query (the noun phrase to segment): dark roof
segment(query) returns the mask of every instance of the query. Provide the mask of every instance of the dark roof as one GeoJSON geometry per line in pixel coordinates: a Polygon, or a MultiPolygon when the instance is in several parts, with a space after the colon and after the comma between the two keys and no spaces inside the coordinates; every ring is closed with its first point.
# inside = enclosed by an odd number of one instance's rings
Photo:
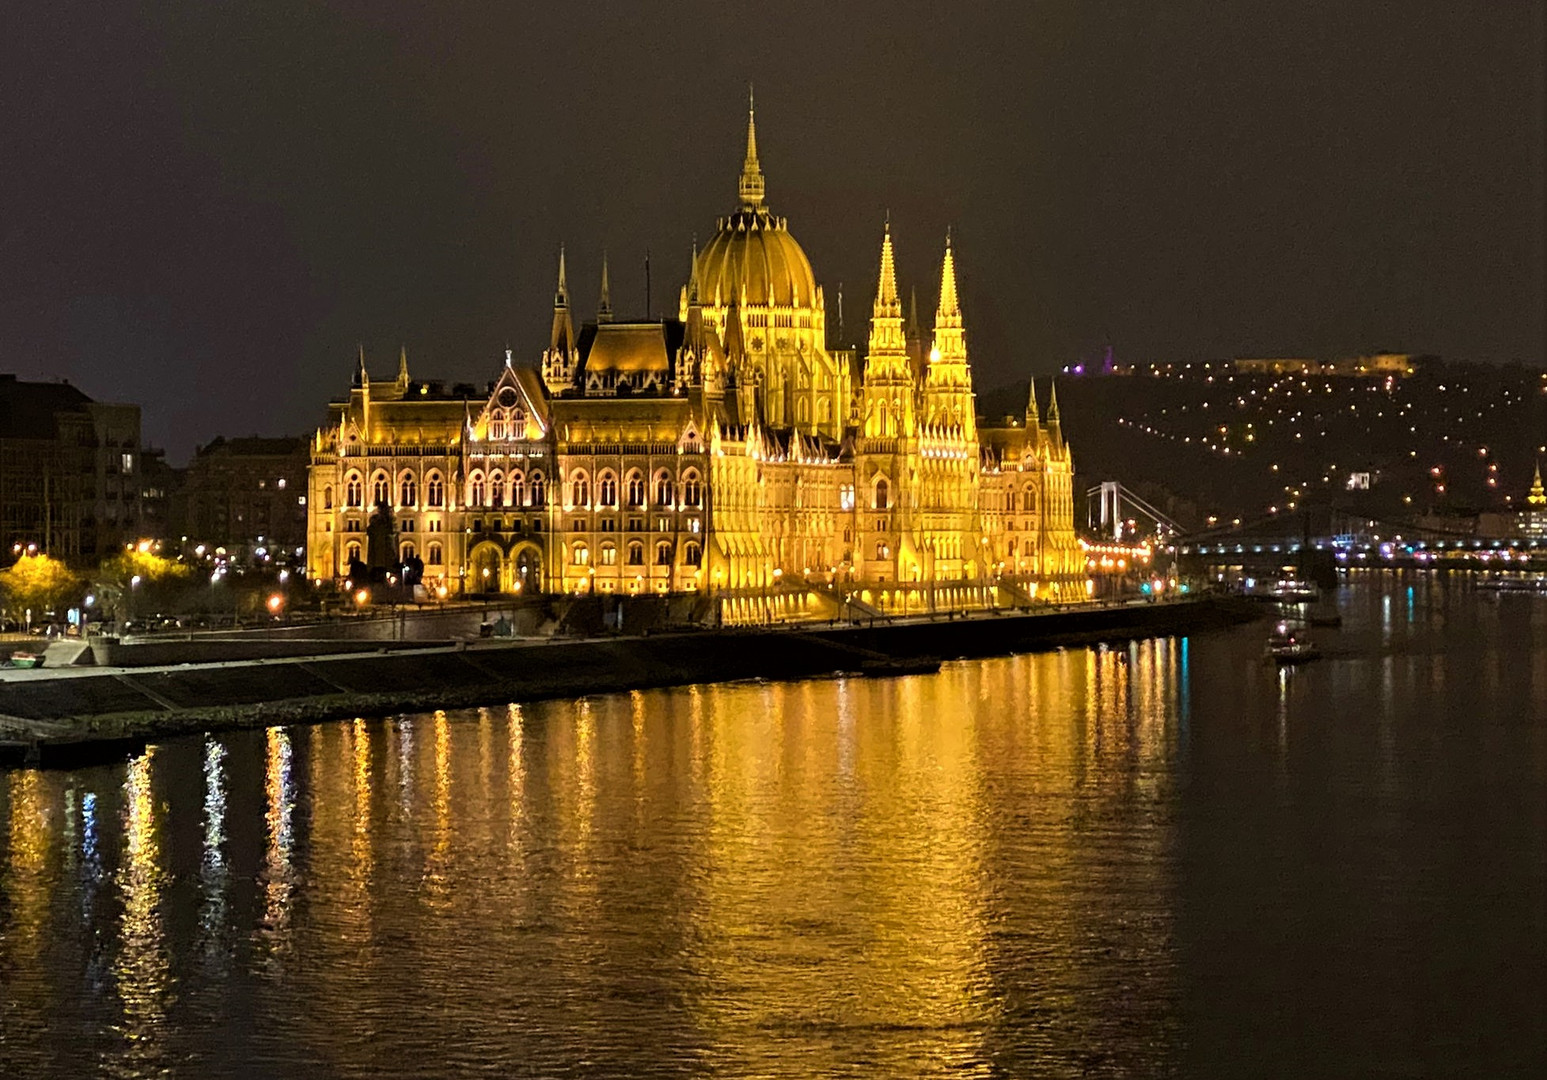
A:
{"type": "Polygon", "coordinates": [[[308,441],[305,437],[259,437],[255,436],[231,438],[220,436],[208,444],[196,449],[195,458],[218,454],[224,456],[290,456],[307,451],[308,441]]]}
{"type": "Polygon", "coordinates": [[[0,374],[0,438],[53,440],[58,437],[57,414],[63,412],[79,412],[93,400],[69,383],[25,382],[17,380],[14,374],[0,374]]]}

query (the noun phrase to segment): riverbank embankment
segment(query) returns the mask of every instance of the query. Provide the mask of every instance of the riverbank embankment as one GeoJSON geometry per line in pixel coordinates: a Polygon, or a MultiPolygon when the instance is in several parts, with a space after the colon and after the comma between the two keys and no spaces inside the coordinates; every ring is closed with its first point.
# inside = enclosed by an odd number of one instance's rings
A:
{"type": "Polygon", "coordinates": [[[810,677],[839,672],[880,675],[920,670],[919,660],[970,658],[1088,643],[1190,633],[1249,620],[1261,614],[1255,606],[1226,597],[1166,603],[1084,606],[1059,611],[876,622],[872,624],[735,629],[608,638],[474,641],[372,652],[126,668],[93,667],[8,673],[0,683],[0,758],[64,765],[113,753],[122,746],[202,731],[548,699],[706,682],[810,677]]]}

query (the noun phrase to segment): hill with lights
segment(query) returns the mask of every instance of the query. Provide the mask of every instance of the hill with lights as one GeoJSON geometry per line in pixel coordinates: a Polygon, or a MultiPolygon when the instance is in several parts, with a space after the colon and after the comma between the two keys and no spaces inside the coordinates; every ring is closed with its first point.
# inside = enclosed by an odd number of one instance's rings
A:
{"type": "MultiPolygon", "coordinates": [[[[1191,529],[1319,505],[1395,518],[1472,515],[1521,509],[1538,457],[1547,458],[1547,373],[1521,368],[1426,359],[1409,376],[1247,371],[1240,362],[1138,365],[1097,374],[1067,373],[1056,379],[1064,431],[1072,446],[1081,491],[1104,480],[1118,480],[1191,529]]],[[[1024,413],[1025,383],[982,394],[978,410],[990,422],[1024,413]]],[[[1045,382],[1038,392],[1046,405],[1045,382]]]]}

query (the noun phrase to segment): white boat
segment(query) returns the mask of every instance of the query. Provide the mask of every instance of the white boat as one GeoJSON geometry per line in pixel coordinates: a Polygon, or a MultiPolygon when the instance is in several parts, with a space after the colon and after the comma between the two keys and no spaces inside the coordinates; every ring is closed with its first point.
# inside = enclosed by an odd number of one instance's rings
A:
{"type": "Polygon", "coordinates": [[[1320,654],[1310,639],[1308,631],[1285,622],[1278,622],[1266,646],[1265,655],[1268,660],[1280,665],[1295,664],[1316,659],[1320,654]]]}
{"type": "Polygon", "coordinates": [[[1313,602],[1319,598],[1319,591],[1314,583],[1293,579],[1282,579],[1274,584],[1270,593],[1276,600],[1293,603],[1313,602]]]}

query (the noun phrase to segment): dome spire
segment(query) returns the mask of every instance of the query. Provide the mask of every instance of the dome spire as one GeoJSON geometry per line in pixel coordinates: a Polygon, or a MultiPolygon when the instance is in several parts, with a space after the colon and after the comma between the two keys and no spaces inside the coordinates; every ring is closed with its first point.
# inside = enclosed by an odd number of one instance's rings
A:
{"type": "Polygon", "coordinates": [[[937,314],[937,325],[948,319],[956,319],[959,326],[960,312],[957,290],[957,285],[951,237],[948,229],[942,272],[940,299],[937,314]]]}
{"type": "Polygon", "coordinates": [[[743,206],[754,208],[762,205],[766,188],[757,153],[755,130],[755,106],[752,88],[749,83],[749,107],[746,151],[746,155],[738,187],[739,196],[743,206]]]}
{"type": "Polygon", "coordinates": [[[1534,469],[1533,480],[1527,498],[1528,505],[1538,508],[1547,505],[1547,492],[1544,488],[1538,460],[1534,469]]]}
{"type": "Polygon", "coordinates": [[[882,246],[879,287],[875,303],[876,314],[889,313],[894,307],[899,317],[901,313],[897,291],[893,245],[890,230],[888,213],[882,246]]]}

